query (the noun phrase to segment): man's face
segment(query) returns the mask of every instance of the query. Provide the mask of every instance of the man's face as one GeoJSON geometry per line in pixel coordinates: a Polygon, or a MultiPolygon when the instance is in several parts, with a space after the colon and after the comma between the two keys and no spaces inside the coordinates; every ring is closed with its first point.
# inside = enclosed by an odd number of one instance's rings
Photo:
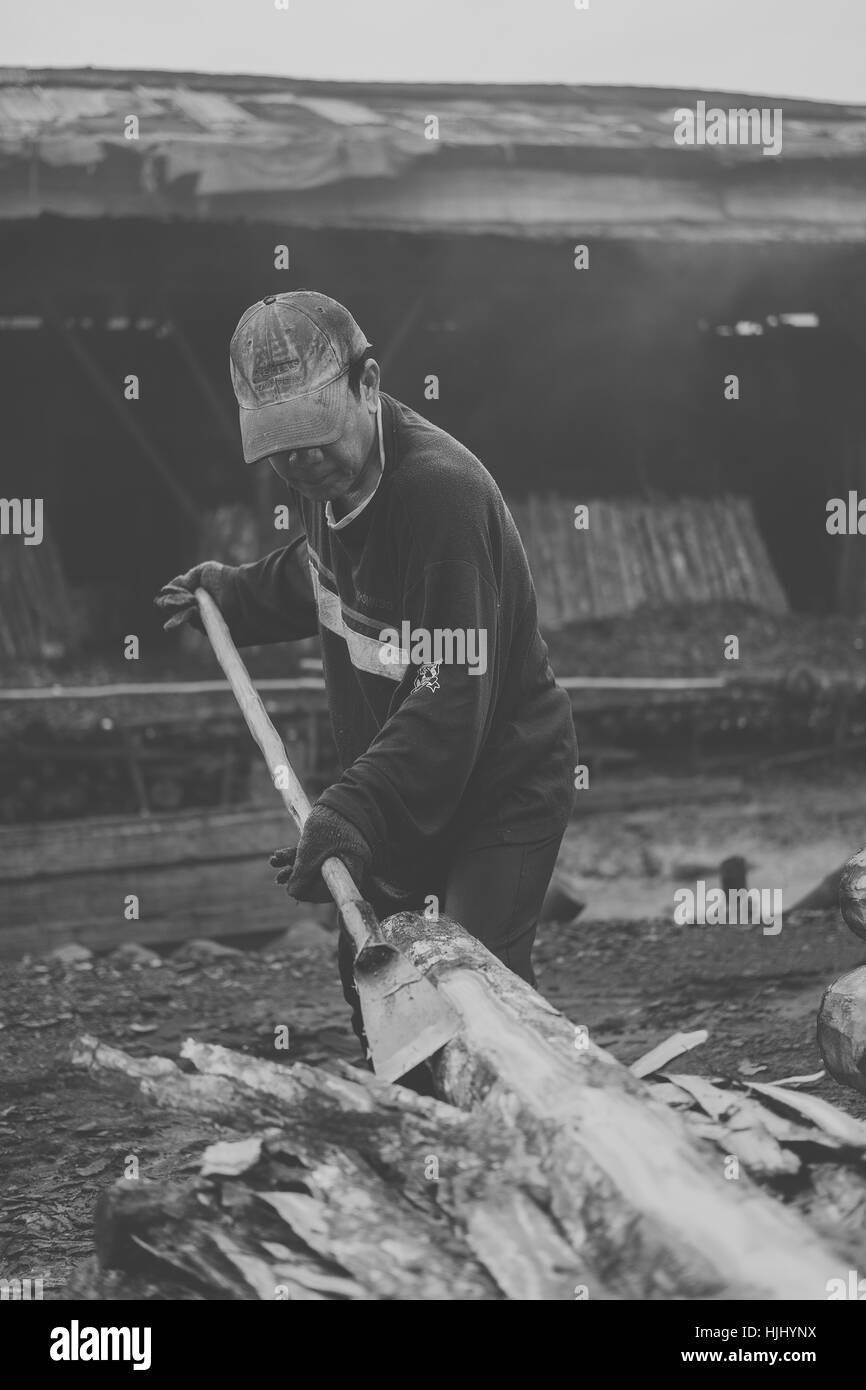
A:
{"type": "Polygon", "coordinates": [[[375,437],[375,415],[370,408],[371,399],[375,411],[376,399],[361,385],[360,399],[346,385],[347,403],[342,435],[335,441],[324,445],[284,451],[268,456],[268,461],[276,473],[301,495],[312,501],[331,501],[350,492],[359,479],[369,455],[375,437]]]}

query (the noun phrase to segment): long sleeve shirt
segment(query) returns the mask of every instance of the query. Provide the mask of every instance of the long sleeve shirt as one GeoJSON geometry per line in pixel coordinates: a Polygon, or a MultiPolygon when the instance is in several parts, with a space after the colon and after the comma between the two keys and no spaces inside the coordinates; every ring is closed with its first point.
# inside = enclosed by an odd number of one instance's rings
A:
{"type": "Polygon", "coordinates": [[[382,393],[383,474],[374,494],[347,526],[329,526],[324,505],[289,492],[302,517],[306,535],[262,560],[230,571],[225,617],[239,646],[320,636],[331,719],[343,772],[319,799],[355,825],[372,847],[375,870],[410,884],[415,866],[446,848],[534,840],[564,827],[572,805],[576,748],[570,700],[555,682],[537,623],[536,598],[525,553],[515,525],[492,476],[462,444],[409,408],[382,393]]]}

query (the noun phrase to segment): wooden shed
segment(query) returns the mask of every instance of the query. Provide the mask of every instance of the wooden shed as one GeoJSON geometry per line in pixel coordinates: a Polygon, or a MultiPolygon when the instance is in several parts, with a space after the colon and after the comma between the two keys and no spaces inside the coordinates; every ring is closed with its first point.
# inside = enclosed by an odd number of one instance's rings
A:
{"type": "Polygon", "coordinates": [[[348,303],[380,354],[386,388],[463,439],[519,505],[533,492],[561,497],[566,509],[589,498],[653,503],[746,497],[786,597],[796,609],[862,607],[862,565],[856,540],[825,535],[825,501],[859,485],[864,471],[863,331],[866,302],[866,108],[756,96],[626,88],[361,84],[139,71],[3,69],[0,73],[0,363],[7,401],[0,493],[45,498],[46,521],[75,604],[88,616],[81,641],[115,641],[134,622],[156,642],[162,639],[149,605],[155,586],[194,558],[203,517],[221,505],[246,503],[267,516],[270,482],[241,463],[227,362],[227,341],[243,308],[268,292],[314,286],[348,303]],[[760,146],[683,146],[674,139],[678,113],[701,100],[727,108],[780,107],[784,124],[781,154],[769,158],[760,146]],[[739,377],[739,400],[725,399],[724,381],[739,377]],[[139,398],[126,400],[125,382],[135,376],[139,398]]]}

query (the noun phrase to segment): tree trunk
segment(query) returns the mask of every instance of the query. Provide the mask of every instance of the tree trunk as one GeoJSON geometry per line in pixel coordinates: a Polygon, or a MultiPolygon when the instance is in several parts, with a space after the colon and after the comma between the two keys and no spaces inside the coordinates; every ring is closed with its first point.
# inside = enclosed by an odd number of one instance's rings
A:
{"type": "Polygon", "coordinates": [[[838,1275],[840,1258],[802,1219],[753,1185],[745,1175],[728,1180],[723,1156],[706,1157],[679,1116],[653,1097],[649,1089],[497,960],[481,944],[444,916],[435,925],[408,912],[390,917],[382,929],[432,979],[463,1019],[463,1031],[442,1051],[433,1068],[438,1096],[462,1108],[497,1117],[498,1124],[538,1156],[550,1209],[569,1243],[582,1256],[579,1282],[593,1298],[603,1290],[623,1298],[825,1299],[827,1280],[838,1275]]]}
{"type": "MultiPolygon", "coordinates": [[[[448,918],[432,924],[408,913],[390,917],[382,929],[433,981],[460,1014],[464,1027],[431,1064],[438,1098],[421,1096],[341,1063],[328,1072],[305,1064],[280,1065],[189,1040],[181,1054],[196,1070],[192,1075],[165,1058],[136,1059],[88,1038],[80,1041],[74,1060],[90,1070],[125,1074],[155,1104],[210,1118],[221,1141],[206,1151],[199,1176],[184,1187],[123,1179],[100,1199],[97,1224],[102,1273],[83,1297],[259,1298],[392,1300],[825,1299],[829,1279],[844,1276],[846,1258],[793,1211],[754,1185],[747,1171],[791,1178],[790,1148],[813,1137],[805,1124],[754,1115],[755,1105],[740,1095],[732,1118],[722,1092],[677,1075],[666,1085],[638,1080],[448,918]],[[653,1087],[686,1100],[699,1089],[703,1116],[684,1117],[653,1093],[653,1087]],[[103,1281],[113,1269],[126,1282],[109,1287],[103,1281]]],[[[850,1119],[844,1137],[849,1149],[866,1149],[862,1126],[850,1119]]],[[[787,1105],[808,1099],[781,1091],[787,1105]]]]}

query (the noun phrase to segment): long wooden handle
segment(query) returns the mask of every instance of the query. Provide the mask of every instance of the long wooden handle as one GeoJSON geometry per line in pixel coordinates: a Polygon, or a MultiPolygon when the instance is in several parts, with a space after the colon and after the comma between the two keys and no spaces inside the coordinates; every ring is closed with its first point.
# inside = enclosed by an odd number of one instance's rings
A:
{"type": "MultiPolygon", "coordinates": [[[[251,734],[263,754],[275,785],[298,828],[302,831],[311,809],[309,800],[289,761],[283,742],[268,715],[234,643],[221,612],[212,597],[203,588],[197,588],[195,595],[205,630],[218,660],[228,680],[251,734]]],[[[369,930],[356,910],[351,910],[361,896],[347,868],[339,858],[331,857],[324,862],[321,873],[336,904],[341,909],[347,927],[359,946],[356,930],[366,938],[369,930]]]]}

